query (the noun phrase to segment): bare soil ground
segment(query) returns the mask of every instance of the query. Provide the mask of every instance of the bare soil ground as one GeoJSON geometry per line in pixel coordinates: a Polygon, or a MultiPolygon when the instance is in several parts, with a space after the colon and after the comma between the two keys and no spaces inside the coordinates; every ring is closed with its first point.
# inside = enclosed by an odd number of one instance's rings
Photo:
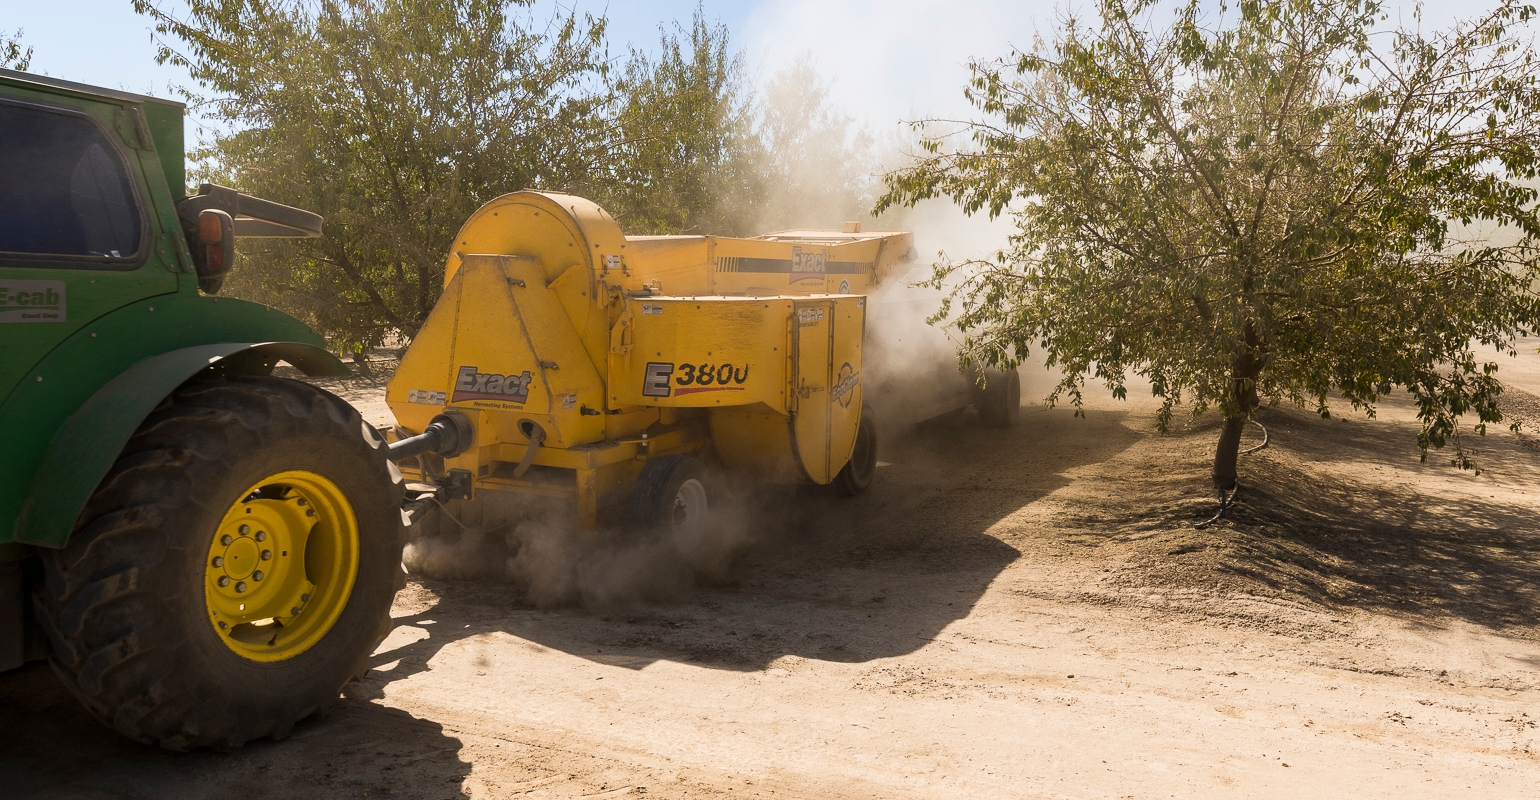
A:
{"type": "MultiPolygon", "coordinates": [[[[235,753],[170,754],[124,741],[87,716],[41,665],[0,677],[0,794],[7,797],[292,798],[715,797],[719,798],[1536,797],[1540,774],[1540,456],[1535,438],[1501,429],[1477,441],[1482,474],[1455,471],[1440,452],[1419,463],[1414,410],[1403,398],[1385,404],[1373,421],[1340,408],[1340,420],[1282,407],[1263,411],[1272,446],[1242,459],[1243,491],[1230,518],[1202,531],[1191,527],[1213,511],[1206,480],[1216,429],[1211,418],[1169,436],[1155,435],[1151,403],[1093,400],[1083,420],[1064,410],[1024,409],[1021,425],[1007,432],[985,430],[961,414],[887,441],[875,489],[852,501],[804,491],[759,513],[751,541],[726,574],[658,600],[611,607],[539,607],[509,583],[418,578],[397,598],[397,628],[373,658],[374,668],[329,715],[300,725],[287,741],[254,743],[235,753]]],[[[1540,355],[1503,362],[1502,378],[1540,395],[1540,355]]],[[[343,386],[372,422],[386,419],[377,382],[343,386]]],[[[1540,427],[1540,397],[1513,391],[1507,410],[1540,427]]]]}

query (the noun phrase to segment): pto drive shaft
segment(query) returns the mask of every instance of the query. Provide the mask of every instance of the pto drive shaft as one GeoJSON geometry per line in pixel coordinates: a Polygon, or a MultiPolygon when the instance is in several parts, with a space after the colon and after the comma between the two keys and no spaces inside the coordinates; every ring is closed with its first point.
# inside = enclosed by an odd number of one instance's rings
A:
{"type": "Polygon", "coordinates": [[[471,421],[463,415],[451,411],[435,416],[423,433],[391,443],[388,447],[388,459],[397,462],[426,453],[432,453],[446,458],[458,455],[470,447],[473,440],[473,427],[471,421]]]}

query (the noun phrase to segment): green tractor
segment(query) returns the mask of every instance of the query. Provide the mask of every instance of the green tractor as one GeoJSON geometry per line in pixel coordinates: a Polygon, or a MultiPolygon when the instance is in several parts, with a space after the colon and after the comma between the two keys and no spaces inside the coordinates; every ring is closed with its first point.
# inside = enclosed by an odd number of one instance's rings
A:
{"type": "Polygon", "coordinates": [[[307,384],[270,375],[281,360],[312,376],[347,375],[347,370],[304,323],[262,305],[215,296],[233,260],[235,237],[319,237],[321,217],[209,184],[187,196],[181,104],[0,69],[0,499],[0,672],[41,657],[95,716],[129,737],[173,749],[237,747],[252,738],[285,736],[296,722],[335,701],[343,684],[365,672],[369,655],[389,630],[392,599],[404,582],[402,484],[382,438],[347,402],[307,384]]]}

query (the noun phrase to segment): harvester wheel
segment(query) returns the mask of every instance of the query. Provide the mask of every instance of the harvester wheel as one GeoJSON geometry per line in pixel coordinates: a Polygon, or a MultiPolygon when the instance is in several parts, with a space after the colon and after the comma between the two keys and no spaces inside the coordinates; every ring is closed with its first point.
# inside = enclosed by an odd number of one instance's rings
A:
{"type": "Polygon", "coordinates": [[[687,455],[669,454],[650,459],[645,465],[634,486],[632,494],[632,518],[645,529],[665,530],[682,553],[695,552],[707,530],[710,500],[705,467],[701,462],[687,455]]]}
{"type": "Polygon", "coordinates": [[[975,402],[981,421],[987,426],[993,428],[1009,428],[1015,425],[1019,415],[1021,402],[1021,390],[1019,373],[1014,369],[1008,372],[1002,373],[991,371],[987,376],[987,386],[975,392],[975,402]]]}
{"type": "Polygon", "coordinates": [[[877,464],[877,430],[874,412],[870,404],[863,402],[856,439],[850,460],[836,476],[834,484],[838,491],[845,496],[854,496],[867,490],[873,481],[877,464]]]}
{"type": "Polygon", "coordinates": [[[347,402],[306,384],[266,376],[197,381],[181,387],[157,407],[134,434],[84,509],[66,548],[44,554],[45,579],[33,605],[54,649],[53,670],[93,714],[128,737],[174,750],[197,747],[234,748],[254,738],[286,736],[295,722],[332,704],[344,683],[366,672],[368,656],[390,629],[389,611],[397,589],[404,585],[399,475],[388,466],[382,440],[347,402]]]}

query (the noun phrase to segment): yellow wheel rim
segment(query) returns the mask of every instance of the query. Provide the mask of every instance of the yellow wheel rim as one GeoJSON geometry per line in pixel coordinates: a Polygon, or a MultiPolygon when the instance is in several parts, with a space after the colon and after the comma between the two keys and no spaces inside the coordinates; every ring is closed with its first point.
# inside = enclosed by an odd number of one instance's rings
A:
{"type": "Polygon", "coordinates": [[[214,533],[205,563],[205,598],[211,624],[227,647],[245,658],[260,662],[282,661],[303,653],[322,639],[340,617],[353,588],[359,557],[359,533],[356,517],[344,493],[331,480],[313,472],[298,470],[274,474],[247,489],[230,507],[214,533]]]}

